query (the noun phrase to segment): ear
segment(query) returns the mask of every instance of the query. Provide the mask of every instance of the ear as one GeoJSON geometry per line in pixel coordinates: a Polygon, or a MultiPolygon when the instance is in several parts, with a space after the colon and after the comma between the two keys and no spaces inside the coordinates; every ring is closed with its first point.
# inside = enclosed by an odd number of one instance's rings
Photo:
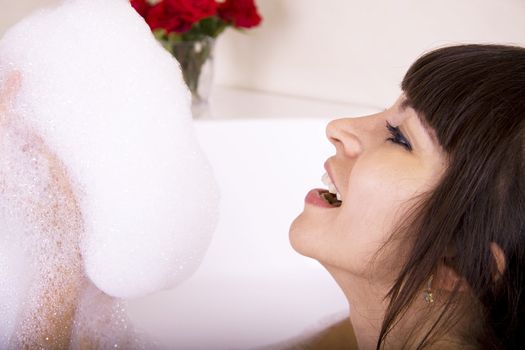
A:
{"type": "MultiPolygon", "coordinates": [[[[469,288],[469,286],[466,280],[458,275],[455,270],[445,264],[441,264],[438,268],[433,279],[432,287],[436,289],[442,289],[451,292],[459,283],[458,289],[460,292],[465,291],[469,288]]],[[[490,249],[495,263],[496,271],[494,271],[493,278],[496,282],[503,274],[506,267],[506,260],[504,252],[498,244],[494,242],[490,242],[490,249]]]]}
{"type": "Polygon", "coordinates": [[[504,272],[506,268],[506,260],[504,252],[498,244],[494,242],[490,242],[490,249],[496,266],[496,270],[494,273],[493,277],[494,281],[496,281],[500,279],[504,272]]]}
{"type": "Polygon", "coordinates": [[[440,264],[437,269],[437,270],[433,279],[432,287],[439,290],[439,289],[451,292],[457,287],[459,292],[463,292],[467,290],[469,286],[467,282],[464,278],[459,276],[454,269],[444,264],[440,264]]]}

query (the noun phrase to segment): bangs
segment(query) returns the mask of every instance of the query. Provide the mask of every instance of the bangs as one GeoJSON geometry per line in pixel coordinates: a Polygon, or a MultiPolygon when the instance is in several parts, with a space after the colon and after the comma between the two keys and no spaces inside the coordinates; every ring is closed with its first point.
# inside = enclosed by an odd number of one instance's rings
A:
{"type": "Polygon", "coordinates": [[[466,140],[473,134],[483,137],[490,137],[495,123],[508,130],[512,130],[516,122],[524,118],[508,118],[508,109],[523,110],[525,95],[523,88],[525,81],[525,50],[519,47],[495,45],[462,45],[438,49],[419,58],[408,70],[402,82],[401,87],[414,109],[435,131],[441,146],[449,153],[454,154],[462,140],[466,140]],[[522,105],[515,108],[509,105],[511,100],[513,104],[520,100],[522,105]],[[509,81],[509,76],[515,77],[513,81],[509,81]],[[506,113],[499,113],[504,109],[506,113]]]}

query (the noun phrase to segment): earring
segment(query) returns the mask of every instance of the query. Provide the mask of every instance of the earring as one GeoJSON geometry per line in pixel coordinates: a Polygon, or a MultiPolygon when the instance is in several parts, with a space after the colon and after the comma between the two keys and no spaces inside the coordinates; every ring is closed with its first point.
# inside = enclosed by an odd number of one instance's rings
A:
{"type": "Polygon", "coordinates": [[[433,277],[433,275],[431,275],[427,284],[427,288],[424,292],[424,298],[425,302],[429,303],[429,304],[434,302],[433,294],[432,292],[431,285],[433,277]]]}

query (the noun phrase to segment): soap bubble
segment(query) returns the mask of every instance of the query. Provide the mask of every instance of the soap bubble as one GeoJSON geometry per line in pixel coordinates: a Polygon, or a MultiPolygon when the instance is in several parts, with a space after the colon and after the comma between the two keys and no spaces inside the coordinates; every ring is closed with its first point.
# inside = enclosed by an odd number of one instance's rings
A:
{"type": "MultiPolygon", "coordinates": [[[[32,274],[41,275],[47,270],[54,281],[40,282],[60,284],[61,275],[51,268],[66,259],[74,266],[75,252],[81,254],[85,274],[100,290],[113,297],[132,298],[175,286],[190,276],[198,267],[210,242],[218,217],[218,190],[209,164],[196,141],[190,109],[191,96],[183,81],[179,65],[154,39],[147,25],[126,0],[70,0],[53,9],[40,10],[11,28],[0,42],[0,86],[6,82],[10,74],[18,71],[22,82],[9,110],[13,126],[0,125],[4,130],[18,130],[2,140],[6,145],[0,154],[1,172],[11,184],[10,190],[0,192],[0,220],[5,229],[0,234],[0,267],[9,266],[0,273],[0,313],[7,315],[20,314],[17,302],[4,303],[10,295],[16,294],[13,288],[23,291],[32,274]],[[35,134],[63,166],[80,213],[80,221],[63,210],[61,220],[72,220],[70,232],[57,234],[47,214],[32,218],[26,214],[33,208],[23,203],[24,198],[38,198],[39,203],[50,205],[46,198],[52,195],[48,159],[23,152],[29,136],[35,134]],[[18,278],[13,263],[15,258],[21,261],[16,269],[29,269],[24,278],[18,278]],[[14,287],[3,288],[10,283],[14,287]]],[[[11,321],[1,321],[3,329],[10,329],[11,321]]],[[[57,198],[58,207],[68,200],[57,198]]]]}

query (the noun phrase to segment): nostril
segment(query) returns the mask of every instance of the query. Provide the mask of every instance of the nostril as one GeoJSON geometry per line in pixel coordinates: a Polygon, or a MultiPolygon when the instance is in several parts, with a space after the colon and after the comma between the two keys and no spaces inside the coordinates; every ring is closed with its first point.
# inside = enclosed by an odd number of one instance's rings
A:
{"type": "Polygon", "coordinates": [[[341,141],[339,136],[340,130],[338,127],[338,120],[332,120],[327,124],[326,131],[326,136],[331,143],[335,145],[336,145],[336,143],[341,141]]]}
{"type": "Polygon", "coordinates": [[[333,137],[329,137],[329,141],[335,146],[337,150],[341,149],[342,151],[344,146],[342,141],[340,139],[333,137]]]}

